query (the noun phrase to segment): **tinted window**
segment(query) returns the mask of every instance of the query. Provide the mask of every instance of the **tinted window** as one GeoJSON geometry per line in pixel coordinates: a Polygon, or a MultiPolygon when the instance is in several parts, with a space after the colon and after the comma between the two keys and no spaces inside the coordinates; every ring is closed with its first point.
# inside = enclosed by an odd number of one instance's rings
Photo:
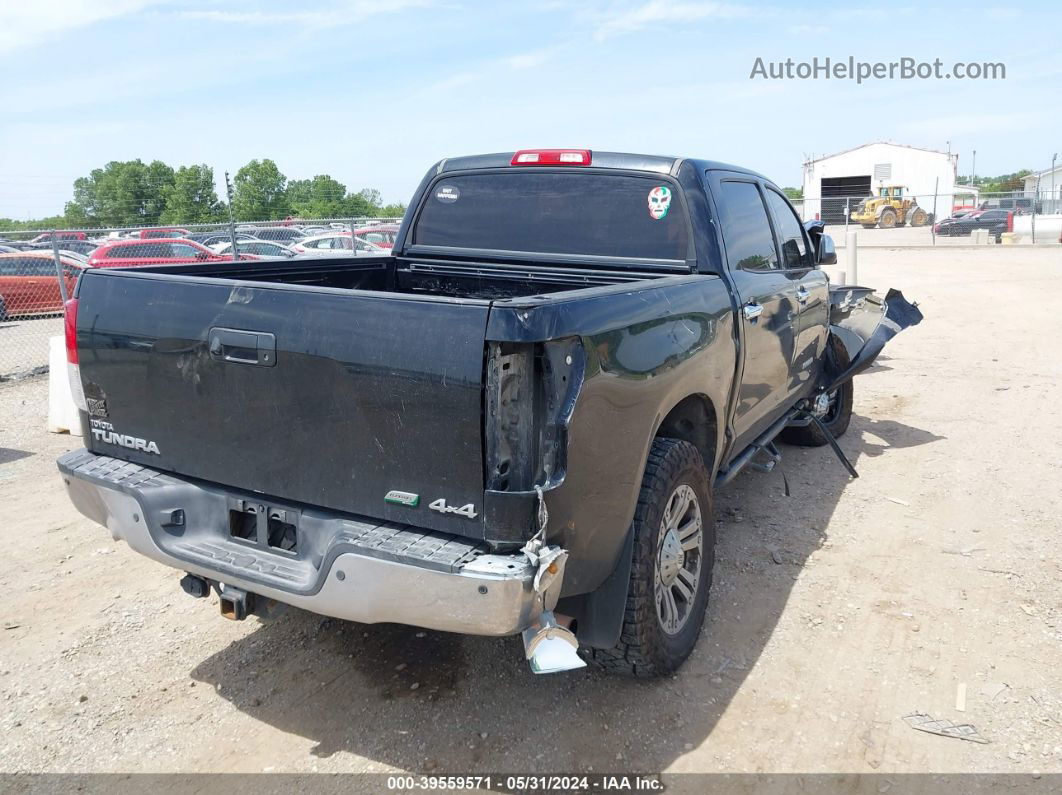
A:
{"type": "Polygon", "coordinates": [[[803,229],[793,210],[782,196],[769,188],[766,193],[768,203],[774,215],[779,239],[781,243],[783,267],[789,269],[796,269],[812,267],[812,263],[804,240],[803,229]]]}
{"type": "Polygon", "coordinates": [[[778,267],[777,254],[773,237],[766,210],[756,185],[746,182],[722,182],[722,226],[727,255],[731,268],[740,268],[748,270],[766,270],[778,267]]]}
{"type": "Polygon", "coordinates": [[[182,258],[193,258],[201,253],[199,249],[185,244],[170,244],[171,250],[170,256],[182,258]]]}
{"type": "Polygon", "coordinates": [[[672,185],[662,178],[588,173],[584,171],[549,172],[532,169],[515,169],[501,173],[470,174],[445,178],[434,184],[423,203],[412,240],[419,245],[561,254],[685,260],[688,252],[688,230],[684,208],[672,185]]]}
{"type": "Polygon", "coordinates": [[[22,263],[22,274],[29,276],[45,276],[50,275],[54,277],[56,274],[54,260],[39,258],[26,258],[22,263]]]}

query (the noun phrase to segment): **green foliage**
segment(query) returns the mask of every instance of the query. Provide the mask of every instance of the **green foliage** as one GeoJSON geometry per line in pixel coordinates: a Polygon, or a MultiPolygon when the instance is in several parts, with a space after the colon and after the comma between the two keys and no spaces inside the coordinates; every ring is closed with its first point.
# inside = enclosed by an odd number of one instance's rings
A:
{"type": "MultiPolygon", "coordinates": [[[[227,220],[226,206],[217,196],[213,169],[204,164],[182,166],[176,169],[158,160],[146,164],[138,160],[113,161],[74,182],[74,199],[66,203],[63,215],[24,221],[0,218],[0,230],[64,228],[68,229],[102,227],[133,228],[141,226],[209,223],[227,220]]],[[[237,221],[278,220],[290,215],[303,218],[401,217],[407,207],[399,202],[384,206],[380,192],[372,187],[349,193],[344,184],[324,173],[309,179],[288,181],[272,159],[250,160],[233,178],[233,212],[237,221]]]]}
{"type": "Polygon", "coordinates": [[[339,217],[346,214],[345,200],[347,187],[328,175],[318,175],[309,180],[293,180],[287,184],[287,200],[292,214],[300,217],[313,218],[322,218],[339,217]]]}
{"type": "Polygon", "coordinates": [[[78,178],[74,183],[74,200],[67,207],[67,214],[92,225],[113,226],[147,225],[159,223],[164,207],[164,191],[174,184],[175,176],[171,167],[157,160],[146,165],[138,159],[130,161],[111,161],[102,168],[93,170],[88,177],[78,178]]]}
{"type": "Polygon", "coordinates": [[[183,224],[206,223],[222,219],[222,208],[216,193],[213,170],[205,164],[179,167],[175,173],[173,184],[163,188],[164,208],[159,221],[164,224],[183,224]]]}
{"type": "Polygon", "coordinates": [[[997,193],[1019,191],[1024,189],[1024,178],[1034,172],[1026,168],[1013,173],[992,177],[976,177],[971,180],[971,176],[957,177],[959,183],[965,185],[972,185],[979,188],[984,193],[997,193]]]}
{"type": "Polygon", "coordinates": [[[232,210],[237,221],[272,220],[282,219],[290,213],[286,193],[287,179],[280,171],[274,161],[266,159],[260,161],[256,159],[251,161],[237,172],[233,180],[232,210]]]}
{"type": "Polygon", "coordinates": [[[792,201],[796,201],[804,199],[802,188],[785,187],[782,189],[786,197],[792,201]]]}

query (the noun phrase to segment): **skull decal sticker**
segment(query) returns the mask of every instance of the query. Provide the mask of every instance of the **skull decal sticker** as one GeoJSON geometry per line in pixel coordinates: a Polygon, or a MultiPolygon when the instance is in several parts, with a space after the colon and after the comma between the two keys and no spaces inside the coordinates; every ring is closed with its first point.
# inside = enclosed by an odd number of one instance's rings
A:
{"type": "Polygon", "coordinates": [[[656,220],[660,220],[666,217],[668,213],[672,197],[672,193],[669,187],[663,186],[656,186],[648,193],[648,207],[651,217],[656,220]]]}

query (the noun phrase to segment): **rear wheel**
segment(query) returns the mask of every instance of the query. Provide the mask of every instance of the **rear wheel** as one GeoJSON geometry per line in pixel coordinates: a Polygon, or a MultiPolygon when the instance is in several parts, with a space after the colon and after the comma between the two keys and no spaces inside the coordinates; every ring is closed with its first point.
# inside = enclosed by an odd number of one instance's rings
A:
{"type": "Polygon", "coordinates": [[[634,549],[623,624],[619,642],[611,649],[588,649],[589,661],[606,670],[646,679],[666,674],[676,670],[693,650],[701,630],[712,577],[715,539],[710,479],[699,451],[690,443],[670,438],[657,438],[651,448],[632,525],[634,549]]]}
{"type": "Polygon", "coordinates": [[[926,225],[928,221],[928,217],[926,212],[920,208],[916,208],[912,214],[911,221],[911,225],[915,227],[920,227],[926,225]]]}
{"type": "Polygon", "coordinates": [[[895,227],[897,222],[897,217],[895,211],[887,209],[882,212],[878,224],[882,229],[890,229],[895,227]]]}

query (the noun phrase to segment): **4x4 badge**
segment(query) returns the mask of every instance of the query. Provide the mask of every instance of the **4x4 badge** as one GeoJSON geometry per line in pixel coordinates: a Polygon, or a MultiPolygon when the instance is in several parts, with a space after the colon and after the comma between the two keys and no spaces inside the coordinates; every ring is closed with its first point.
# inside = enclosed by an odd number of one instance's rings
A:
{"type": "Polygon", "coordinates": [[[417,507],[419,503],[419,495],[412,493],[396,490],[391,490],[385,496],[385,501],[389,503],[404,505],[410,507],[417,507]]]}

